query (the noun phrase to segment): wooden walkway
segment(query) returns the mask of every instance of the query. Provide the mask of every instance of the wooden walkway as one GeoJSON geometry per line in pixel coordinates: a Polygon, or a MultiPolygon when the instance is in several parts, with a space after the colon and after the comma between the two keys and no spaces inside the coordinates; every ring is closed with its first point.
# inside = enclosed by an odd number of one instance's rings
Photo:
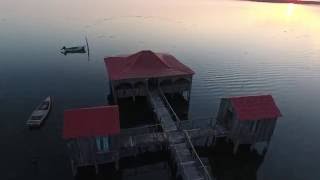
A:
{"type": "MultiPolygon", "coordinates": [[[[173,149],[181,151],[181,146],[192,148],[189,144],[182,145],[181,143],[185,143],[186,134],[191,141],[198,146],[210,146],[217,132],[211,128],[203,129],[193,129],[186,131],[179,131],[177,130],[162,132],[161,124],[149,125],[141,127],[122,129],[120,135],[118,135],[116,140],[112,143],[110,151],[106,152],[98,152],[95,145],[95,139],[89,138],[75,141],[69,144],[68,146],[71,151],[70,156],[72,160],[72,166],[74,170],[78,167],[94,165],[115,162],[122,158],[135,156],[147,152],[155,152],[165,150],[168,148],[175,146],[173,149]],[[80,148],[84,151],[79,151],[80,148]]],[[[185,160],[189,158],[181,158],[180,156],[187,153],[178,154],[178,151],[170,151],[178,158],[177,161],[185,160]]],[[[182,152],[186,150],[182,150],[182,152]]]]}
{"type": "Polygon", "coordinates": [[[168,142],[167,138],[163,132],[159,132],[157,127],[158,125],[153,126],[149,126],[129,129],[125,129],[117,138],[117,139],[111,142],[111,147],[110,151],[104,152],[99,152],[95,144],[95,139],[91,138],[84,139],[75,141],[69,144],[69,148],[71,151],[70,155],[73,160],[72,165],[75,167],[87,166],[95,164],[102,164],[106,163],[115,162],[122,158],[136,156],[139,154],[146,152],[153,152],[160,151],[167,147],[168,142]],[[80,148],[84,151],[79,151],[80,148]]]}
{"type": "Polygon", "coordinates": [[[84,138],[69,142],[68,147],[71,151],[70,155],[73,174],[77,174],[77,168],[83,166],[95,166],[96,171],[98,171],[97,165],[101,164],[114,162],[117,169],[120,158],[132,157],[147,152],[156,152],[170,149],[171,159],[175,162],[177,169],[177,176],[181,176],[185,180],[212,180],[207,168],[202,161],[195,150],[194,145],[197,146],[206,147],[211,146],[217,137],[225,137],[227,132],[221,127],[217,125],[212,126],[212,119],[207,119],[210,124],[200,127],[197,126],[198,123],[192,123],[196,120],[181,121],[172,108],[170,104],[160,89],[155,89],[157,90],[148,91],[148,99],[157,117],[159,124],[155,125],[148,125],[141,127],[126,129],[121,129],[120,134],[114,137],[110,144],[110,150],[103,152],[98,152],[95,138],[84,138]]]}
{"type": "Polygon", "coordinates": [[[160,89],[156,89],[149,92],[149,98],[150,102],[159,121],[160,122],[164,132],[168,139],[169,147],[170,145],[171,154],[175,161],[177,165],[178,172],[184,180],[212,180],[207,169],[202,162],[194,148],[190,137],[187,132],[179,128],[180,120],[175,113],[168,102],[163,94],[160,89]]]}

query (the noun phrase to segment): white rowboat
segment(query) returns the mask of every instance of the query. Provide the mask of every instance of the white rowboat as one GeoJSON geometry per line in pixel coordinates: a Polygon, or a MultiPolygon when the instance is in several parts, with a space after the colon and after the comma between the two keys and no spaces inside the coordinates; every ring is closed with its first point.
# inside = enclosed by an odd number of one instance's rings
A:
{"type": "Polygon", "coordinates": [[[52,99],[49,95],[32,113],[28,120],[27,119],[26,125],[30,127],[40,127],[43,122],[47,116],[50,111],[50,110],[52,106],[52,99]]]}

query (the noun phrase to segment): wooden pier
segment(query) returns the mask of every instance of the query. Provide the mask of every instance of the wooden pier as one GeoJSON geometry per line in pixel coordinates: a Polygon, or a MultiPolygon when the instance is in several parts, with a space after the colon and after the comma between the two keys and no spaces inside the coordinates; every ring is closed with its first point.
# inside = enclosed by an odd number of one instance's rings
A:
{"type": "Polygon", "coordinates": [[[190,137],[187,132],[180,128],[180,120],[171,107],[167,100],[162,91],[158,88],[149,92],[149,99],[151,104],[158,119],[162,126],[164,132],[168,139],[171,154],[175,161],[177,165],[178,170],[178,174],[185,180],[210,180],[212,179],[206,167],[201,160],[198,155],[193,145],[190,137]]]}
{"type": "Polygon", "coordinates": [[[176,114],[160,88],[157,88],[153,90],[146,90],[148,93],[148,100],[153,109],[159,124],[153,125],[148,125],[141,127],[125,129],[121,129],[120,133],[115,136],[110,140],[108,151],[103,152],[99,151],[96,145],[96,139],[92,137],[83,138],[69,141],[68,146],[70,151],[71,163],[74,176],[77,172],[78,167],[87,166],[95,166],[98,174],[98,164],[114,163],[117,169],[119,165],[120,158],[133,157],[146,152],[157,152],[165,150],[170,152],[172,161],[176,164],[177,170],[177,176],[181,177],[185,180],[209,180],[213,179],[210,175],[207,168],[202,161],[195,150],[194,145],[199,146],[210,146],[215,143],[215,138],[220,137],[225,137],[227,134],[224,129],[212,126],[212,120],[209,119],[210,126],[206,126],[206,128],[198,128],[194,122],[186,120],[182,122],[176,114]]]}
{"type": "MultiPolygon", "coordinates": [[[[149,51],[142,51],[131,55],[110,57],[104,60],[109,73],[111,94],[116,105],[74,109],[65,111],[64,118],[63,136],[67,143],[70,154],[71,164],[74,176],[77,172],[78,167],[85,166],[94,166],[98,174],[98,164],[113,163],[118,170],[120,158],[133,157],[148,152],[154,152],[165,151],[170,152],[170,159],[173,163],[176,178],[186,180],[210,180],[214,179],[210,174],[208,168],[200,158],[195,147],[207,147],[215,145],[216,138],[225,137],[234,144],[234,154],[240,144],[249,144],[253,145],[258,142],[270,142],[276,124],[276,120],[281,114],[271,96],[255,96],[222,98],[216,120],[207,118],[203,119],[180,120],[178,116],[167,99],[166,95],[172,97],[176,95],[182,98],[189,110],[193,71],[181,63],[171,55],[149,51]],[[120,124],[118,100],[122,98],[132,99],[134,103],[137,96],[146,98],[156,117],[158,124],[126,129],[121,129],[120,124]],[[205,121],[205,127],[201,125],[205,121]]],[[[185,115],[180,117],[189,117],[185,115]]]]}

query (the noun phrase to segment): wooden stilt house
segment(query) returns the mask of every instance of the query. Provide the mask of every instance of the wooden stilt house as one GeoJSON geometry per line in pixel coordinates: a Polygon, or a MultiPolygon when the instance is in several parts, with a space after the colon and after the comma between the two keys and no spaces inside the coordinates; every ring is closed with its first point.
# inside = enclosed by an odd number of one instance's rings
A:
{"type": "Polygon", "coordinates": [[[266,142],[268,145],[271,138],[276,125],[277,118],[281,116],[281,114],[271,95],[262,95],[260,96],[255,96],[237,97],[225,98],[221,99],[221,101],[217,119],[217,123],[227,129],[228,133],[228,137],[234,144],[234,153],[236,152],[239,145],[242,144],[249,144],[253,145],[258,142],[266,142]]]}
{"type": "Polygon", "coordinates": [[[110,161],[109,159],[115,156],[110,156],[110,152],[117,148],[118,143],[116,137],[120,133],[119,116],[118,106],[101,106],[99,107],[95,107],[67,110],[64,112],[64,116],[63,137],[66,140],[68,149],[70,154],[72,168],[75,176],[78,167],[85,166],[95,166],[97,171],[98,164],[106,163],[110,161]]]}
{"type": "Polygon", "coordinates": [[[110,57],[105,58],[105,62],[110,82],[111,90],[114,99],[112,100],[117,104],[117,99],[132,97],[134,100],[136,96],[148,96],[148,90],[156,88],[161,88],[162,91],[167,94],[179,93],[184,96],[187,101],[189,101],[190,97],[193,72],[192,70],[180,62],[173,56],[169,54],[159,53],[155,53],[149,50],[144,50],[131,55],[110,57]]]}

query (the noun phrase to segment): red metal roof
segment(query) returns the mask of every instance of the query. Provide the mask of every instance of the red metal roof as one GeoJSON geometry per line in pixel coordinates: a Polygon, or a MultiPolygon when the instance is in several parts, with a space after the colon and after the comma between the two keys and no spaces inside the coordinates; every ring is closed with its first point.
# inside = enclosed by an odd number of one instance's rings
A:
{"type": "Polygon", "coordinates": [[[272,96],[270,95],[263,95],[259,96],[253,96],[239,97],[235,97],[229,98],[237,114],[239,120],[254,120],[269,119],[273,119],[278,117],[281,116],[281,113],[274,101],[272,96]]]}
{"type": "Polygon", "coordinates": [[[65,110],[64,115],[63,138],[66,139],[82,137],[103,136],[116,134],[120,132],[119,117],[119,113],[118,106],[102,106],[98,107],[82,108],[79,109],[65,110]]]}
{"type": "Polygon", "coordinates": [[[105,59],[106,68],[108,69],[109,77],[111,80],[115,80],[135,78],[147,78],[168,76],[185,75],[192,75],[195,73],[191,69],[178,61],[174,56],[167,54],[159,53],[155,53],[149,50],[145,50],[128,56],[123,56],[109,57],[105,59]]]}

